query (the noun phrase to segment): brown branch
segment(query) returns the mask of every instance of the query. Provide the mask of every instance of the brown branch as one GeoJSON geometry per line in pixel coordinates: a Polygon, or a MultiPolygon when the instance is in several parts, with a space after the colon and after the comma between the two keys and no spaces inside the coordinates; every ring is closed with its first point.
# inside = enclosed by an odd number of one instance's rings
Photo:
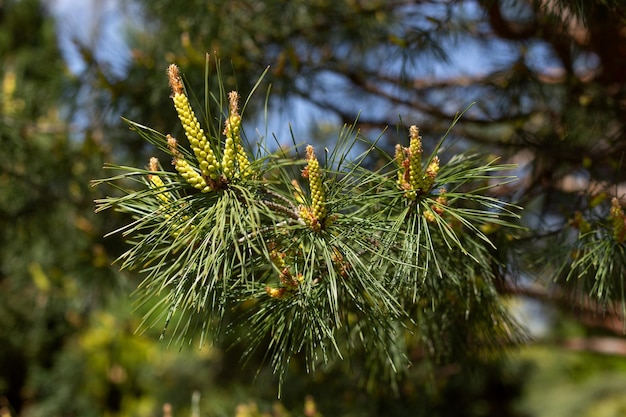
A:
{"type": "Polygon", "coordinates": [[[562,345],[564,348],[576,351],[588,351],[596,353],[626,356],[626,340],[614,337],[589,337],[587,338],[570,338],[563,341],[562,345]]]}
{"type": "Polygon", "coordinates": [[[489,23],[496,34],[502,38],[510,40],[526,40],[536,35],[538,29],[535,22],[531,22],[525,25],[511,22],[506,20],[502,14],[498,0],[480,0],[479,3],[487,13],[489,23]]]}
{"type": "Polygon", "coordinates": [[[543,288],[536,286],[526,286],[524,287],[509,283],[506,283],[498,288],[500,294],[505,295],[527,297],[543,302],[555,305],[563,312],[568,312],[576,317],[585,326],[601,328],[617,335],[622,335],[626,334],[626,321],[620,303],[611,303],[603,304],[596,300],[588,296],[580,294],[570,294],[560,289],[550,292],[543,288]]]}

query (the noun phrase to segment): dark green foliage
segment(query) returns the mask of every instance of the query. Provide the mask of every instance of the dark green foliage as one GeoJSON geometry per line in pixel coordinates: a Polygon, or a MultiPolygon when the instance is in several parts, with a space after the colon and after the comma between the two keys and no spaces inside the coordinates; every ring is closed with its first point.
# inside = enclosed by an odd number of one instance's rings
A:
{"type": "Polygon", "coordinates": [[[93,311],[103,307],[111,296],[118,296],[124,282],[110,266],[108,246],[120,240],[103,243],[100,228],[111,224],[111,219],[96,219],[93,210],[93,192],[87,181],[99,172],[104,159],[100,145],[90,136],[78,141],[72,141],[70,126],[59,116],[62,111],[61,90],[65,67],[57,47],[53,24],[38,1],[9,1],[2,4],[0,39],[2,94],[0,113],[0,141],[3,149],[0,154],[0,287],[0,397],[2,406],[8,405],[17,413],[27,404],[47,397],[45,380],[55,373],[60,352],[67,348],[68,339],[86,325],[84,317],[93,311]]]}

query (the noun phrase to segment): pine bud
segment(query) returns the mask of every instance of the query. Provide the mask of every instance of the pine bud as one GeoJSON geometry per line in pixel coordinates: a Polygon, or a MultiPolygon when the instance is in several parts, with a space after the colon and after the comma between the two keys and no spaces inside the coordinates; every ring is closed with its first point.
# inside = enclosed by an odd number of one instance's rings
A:
{"type": "Polygon", "coordinates": [[[187,182],[195,188],[205,192],[211,191],[212,187],[208,185],[204,177],[193,168],[189,164],[177,148],[177,140],[170,135],[167,135],[167,139],[168,147],[173,156],[172,164],[176,167],[175,168],[187,182]]]}
{"type": "Polygon", "coordinates": [[[440,166],[439,165],[439,158],[436,156],[434,156],[431,162],[426,170],[422,183],[422,190],[426,192],[430,191],[435,181],[435,179],[439,171],[440,166]]]}
{"type": "Polygon", "coordinates": [[[294,197],[296,201],[300,204],[304,204],[305,202],[304,194],[301,187],[297,181],[297,180],[293,179],[292,178],[291,183],[294,188],[294,197]]]}
{"type": "Polygon", "coordinates": [[[395,161],[398,166],[397,177],[397,185],[399,189],[404,190],[404,196],[410,200],[415,200],[418,195],[426,193],[430,191],[435,181],[435,178],[439,170],[439,160],[437,156],[434,156],[425,173],[423,170],[422,163],[422,142],[418,127],[414,125],[409,128],[410,143],[407,149],[398,144],[395,148],[395,161]]]}
{"type": "Polygon", "coordinates": [[[333,248],[333,254],[331,259],[336,270],[342,277],[347,278],[352,269],[352,266],[344,260],[344,258],[341,253],[337,248],[333,248]]]}
{"type": "Polygon", "coordinates": [[[430,223],[434,223],[436,220],[435,215],[432,211],[428,210],[427,210],[423,212],[423,214],[424,218],[430,223]]]}
{"type": "MultiPolygon", "coordinates": [[[[148,179],[150,188],[155,189],[165,188],[165,185],[160,177],[156,174],[149,174],[148,179]]],[[[168,205],[171,201],[171,196],[166,192],[163,191],[156,194],[156,196],[163,204],[168,205]]],[[[159,170],[158,167],[158,158],[152,157],[149,164],[149,169],[154,172],[159,170]]]]}
{"type": "Polygon", "coordinates": [[[276,249],[272,249],[270,252],[270,258],[273,264],[279,268],[280,269],[282,269],[286,267],[285,260],[284,261],[286,254],[283,252],[281,252],[276,249]]]}
{"type": "Polygon", "coordinates": [[[188,98],[184,92],[183,85],[179,70],[177,66],[173,64],[168,67],[168,72],[169,84],[172,90],[172,97],[177,114],[193,151],[200,165],[204,161],[208,162],[202,172],[203,175],[214,180],[219,179],[219,164],[204,133],[197,119],[189,102],[188,98]]]}
{"type": "Polygon", "coordinates": [[[422,160],[421,156],[423,151],[422,148],[421,136],[419,136],[419,129],[414,125],[409,128],[410,136],[410,141],[408,153],[409,161],[409,183],[413,191],[420,192],[422,189],[422,179],[423,175],[422,170],[422,160]]]}
{"type": "Polygon", "coordinates": [[[235,152],[235,145],[234,141],[232,137],[226,137],[224,151],[222,162],[222,171],[225,177],[229,179],[233,177],[235,172],[235,161],[236,157],[235,152]]]}
{"type": "Polygon", "coordinates": [[[285,288],[275,288],[267,286],[265,288],[266,294],[272,298],[279,299],[280,299],[284,298],[286,290],[285,288]]]}
{"type": "Polygon", "coordinates": [[[229,92],[229,115],[225,123],[224,135],[226,136],[224,154],[222,164],[224,176],[227,178],[232,178],[239,175],[242,178],[247,178],[251,175],[248,169],[250,163],[241,142],[241,117],[238,111],[238,104],[239,96],[236,91],[229,92]]]}
{"type": "Polygon", "coordinates": [[[438,198],[434,201],[437,203],[431,206],[432,210],[439,215],[443,215],[445,209],[442,207],[447,205],[447,197],[442,194],[446,192],[445,188],[442,188],[440,192],[442,193],[437,197],[438,198]]]}
{"type": "Polygon", "coordinates": [[[314,215],[313,211],[309,208],[301,205],[299,212],[299,217],[309,228],[315,232],[319,232],[321,229],[321,224],[318,218],[314,215]]]}
{"type": "Polygon", "coordinates": [[[240,174],[241,178],[245,179],[250,178],[251,172],[249,168],[250,162],[242,145],[239,142],[236,147],[237,147],[237,160],[240,174]]]}
{"type": "Polygon", "coordinates": [[[406,168],[404,163],[405,159],[403,148],[399,143],[395,147],[395,161],[398,166],[397,179],[397,184],[400,189],[404,189],[408,187],[405,186],[405,174],[406,168]]]}
{"type": "Polygon", "coordinates": [[[314,149],[310,144],[306,148],[306,158],[308,162],[308,177],[310,186],[312,203],[311,206],[312,214],[317,220],[321,221],[326,217],[327,213],[322,181],[319,163],[314,153],[314,149]]]}

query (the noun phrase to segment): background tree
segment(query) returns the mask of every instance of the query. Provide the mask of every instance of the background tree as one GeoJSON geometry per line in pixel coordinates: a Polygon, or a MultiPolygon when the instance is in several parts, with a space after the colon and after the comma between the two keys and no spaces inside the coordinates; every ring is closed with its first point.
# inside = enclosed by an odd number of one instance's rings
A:
{"type": "MultiPolygon", "coordinates": [[[[83,332],[89,328],[94,313],[110,307],[111,297],[118,297],[129,288],[124,280],[110,265],[108,251],[121,242],[113,240],[102,242],[100,229],[116,223],[111,219],[95,218],[92,207],[93,193],[88,184],[88,180],[99,173],[104,160],[104,148],[96,135],[73,131],[65,115],[70,111],[70,80],[58,48],[55,27],[41,4],[36,1],[3,2],[0,11],[0,47],[2,58],[2,105],[0,125],[3,151],[0,157],[0,237],[0,310],[3,318],[0,327],[0,406],[3,414],[18,413],[36,404],[43,410],[63,408],[67,413],[84,414],[86,404],[73,400],[72,383],[76,387],[85,381],[79,367],[69,368],[61,365],[83,332]]],[[[115,399],[101,398],[100,404],[103,410],[115,399]]],[[[116,385],[104,383],[109,389],[116,385]]]]}
{"type": "Polygon", "coordinates": [[[188,359],[151,342],[158,339],[158,333],[144,338],[134,334],[140,319],[131,313],[129,294],[133,288],[128,278],[120,274],[110,262],[123,248],[121,239],[102,239],[103,231],[114,229],[120,220],[117,216],[95,216],[93,202],[96,195],[88,182],[101,174],[104,161],[113,158],[101,132],[103,123],[74,124],[75,112],[78,82],[69,72],[59,50],[54,21],[39,1],[4,1],[0,6],[0,81],[0,136],[3,150],[0,154],[0,329],[0,415],[68,415],[99,416],[109,413],[136,413],[160,409],[165,398],[175,404],[189,404],[193,388],[201,385],[193,370],[201,362],[209,373],[217,370],[210,352],[188,359]],[[165,382],[155,383],[163,374],[170,375],[165,382]]]}

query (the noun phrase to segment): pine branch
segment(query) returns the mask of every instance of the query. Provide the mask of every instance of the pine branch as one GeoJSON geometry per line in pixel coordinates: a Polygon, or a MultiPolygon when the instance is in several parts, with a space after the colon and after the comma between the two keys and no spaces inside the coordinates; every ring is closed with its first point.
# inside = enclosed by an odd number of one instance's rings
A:
{"type": "MultiPolygon", "coordinates": [[[[263,348],[281,383],[291,360],[303,352],[309,370],[341,358],[352,349],[364,350],[371,370],[389,366],[388,379],[408,366],[403,352],[393,345],[404,332],[415,331],[435,359],[440,360],[477,349],[489,355],[518,340],[516,326],[496,296],[493,271],[495,246],[485,231],[489,228],[513,228],[520,208],[488,195],[490,189],[515,179],[502,173],[514,167],[471,153],[456,155],[443,165],[437,154],[445,138],[462,115],[458,115],[431,155],[424,155],[417,126],[409,128],[409,147],[398,144],[395,157],[382,153],[389,161],[377,171],[369,170],[369,158],[380,149],[362,137],[353,125],[342,130],[333,150],[326,152],[323,165],[312,146],[307,145],[304,161],[257,153],[254,159],[240,146],[240,118],[237,93],[228,94],[229,111],[223,132],[225,138],[205,134],[191,108],[175,65],[169,72],[175,108],[188,140],[188,145],[141,125],[130,123],[142,137],[173,156],[174,172],[165,172],[154,157],[147,170],[118,166],[124,173],[94,183],[114,185],[123,195],[100,199],[96,210],[115,209],[131,214],[135,219],[119,231],[129,239],[130,249],[120,257],[121,268],[137,269],[146,277],[137,292],[143,306],[158,300],[144,318],[143,327],[161,322],[179,344],[200,335],[200,345],[219,336],[226,319],[228,330],[249,346],[247,356],[263,348]],[[469,327],[460,332],[463,314],[469,327]],[[139,191],[117,183],[139,185],[139,191]],[[440,322],[442,316],[457,318],[440,322]],[[366,150],[353,156],[364,145],[366,150]]],[[[214,126],[208,132],[220,132],[214,126]]]]}

